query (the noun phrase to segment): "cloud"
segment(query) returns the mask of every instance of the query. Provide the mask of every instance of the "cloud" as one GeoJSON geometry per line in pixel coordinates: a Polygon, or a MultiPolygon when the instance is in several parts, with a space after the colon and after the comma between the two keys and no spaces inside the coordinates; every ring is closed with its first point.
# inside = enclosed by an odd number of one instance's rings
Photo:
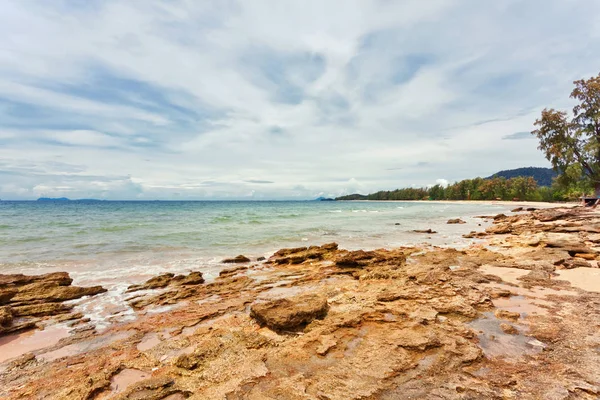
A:
{"type": "Polygon", "coordinates": [[[535,137],[529,132],[517,132],[515,133],[503,136],[502,140],[519,140],[528,139],[532,139],[535,137]]]}
{"type": "Polygon", "coordinates": [[[83,2],[6,0],[0,18],[0,198],[33,198],[43,194],[120,199],[166,199],[305,198],[328,197],[353,191],[367,192],[404,186],[427,186],[442,176],[449,181],[488,175],[503,169],[548,164],[536,147],[536,140],[523,140],[543,107],[570,108],[569,94],[573,80],[598,74],[600,34],[595,16],[600,13],[600,2],[548,0],[542,8],[532,1],[484,2],[473,0],[409,0],[397,2],[373,0],[278,2],[273,0],[206,2],[148,0],[141,3],[115,0],[83,2]]]}

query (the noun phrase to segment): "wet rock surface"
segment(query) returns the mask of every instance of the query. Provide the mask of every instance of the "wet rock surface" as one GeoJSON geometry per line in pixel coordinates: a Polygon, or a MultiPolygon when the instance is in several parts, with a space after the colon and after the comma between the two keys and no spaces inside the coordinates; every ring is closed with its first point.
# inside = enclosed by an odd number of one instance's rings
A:
{"type": "Polygon", "coordinates": [[[596,293],[589,274],[584,282],[562,272],[579,272],[578,261],[590,263],[583,272],[597,271],[597,260],[581,254],[596,254],[600,234],[593,232],[600,224],[600,213],[584,209],[557,208],[495,218],[484,242],[461,250],[432,247],[361,251],[340,250],[336,244],[280,250],[264,263],[225,270],[211,282],[202,284],[199,274],[191,277],[187,286],[176,276],[156,277],[161,291],[139,294],[132,301],[139,313],[135,321],[119,324],[100,334],[86,329],[48,349],[40,350],[0,364],[0,397],[10,399],[36,398],[79,399],[386,399],[413,398],[472,399],[597,399],[600,392],[600,336],[600,283],[596,293]],[[159,313],[144,312],[156,306],[174,306],[171,310],[159,313]]]}
{"type": "MultiPolygon", "coordinates": [[[[100,286],[88,287],[71,286],[72,280],[66,272],[59,272],[42,275],[30,276],[20,274],[0,275],[0,335],[36,328],[46,317],[60,316],[71,312],[73,305],[64,303],[64,302],[81,298],[85,296],[92,296],[107,291],[100,286]]],[[[77,319],[78,314],[71,314],[70,319],[77,319]]]]}

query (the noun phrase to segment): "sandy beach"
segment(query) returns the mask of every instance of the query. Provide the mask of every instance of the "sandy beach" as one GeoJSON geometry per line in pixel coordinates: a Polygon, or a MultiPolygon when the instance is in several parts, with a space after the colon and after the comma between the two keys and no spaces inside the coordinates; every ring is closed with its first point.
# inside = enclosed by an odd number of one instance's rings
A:
{"type": "MultiPolygon", "coordinates": [[[[137,317],[99,332],[87,321],[66,311],[46,313],[47,329],[10,333],[11,326],[22,321],[16,316],[2,326],[7,332],[0,339],[3,357],[0,361],[0,397],[8,399],[394,399],[402,398],[595,399],[600,395],[600,365],[598,325],[600,318],[600,212],[577,207],[546,208],[534,211],[486,217],[493,223],[465,236],[482,239],[461,250],[428,245],[364,251],[341,249],[336,243],[279,250],[265,261],[252,261],[243,257],[232,257],[216,279],[205,280],[200,272],[184,275],[164,274],[129,288],[129,302],[137,317]],[[54,330],[51,324],[61,318],[73,318],[72,331],[54,330]]],[[[0,290],[14,294],[5,296],[1,307],[7,314],[48,301],[59,304],[90,289],[73,287],[67,276],[19,277],[4,275],[0,290]],[[46,288],[46,295],[31,297],[32,288],[46,288]]]]}

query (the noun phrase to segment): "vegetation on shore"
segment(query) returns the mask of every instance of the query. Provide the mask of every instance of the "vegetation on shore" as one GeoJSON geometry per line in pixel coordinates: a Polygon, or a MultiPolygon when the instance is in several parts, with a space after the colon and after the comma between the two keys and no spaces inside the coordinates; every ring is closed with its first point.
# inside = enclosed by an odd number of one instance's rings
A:
{"type": "Polygon", "coordinates": [[[353,194],[336,198],[336,200],[509,200],[530,201],[543,201],[547,202],[576,200],[583,193],[590,190],[583,181],[565,185],[557,180],[550,186],[538,186],[534,178],[520,176],[508,179],[501,177],[486,179],[482,178],[468,179],[446,186],[438,184],[430,187],[397,189],[392,191],[381,191],[367,195],[353,194]]]}

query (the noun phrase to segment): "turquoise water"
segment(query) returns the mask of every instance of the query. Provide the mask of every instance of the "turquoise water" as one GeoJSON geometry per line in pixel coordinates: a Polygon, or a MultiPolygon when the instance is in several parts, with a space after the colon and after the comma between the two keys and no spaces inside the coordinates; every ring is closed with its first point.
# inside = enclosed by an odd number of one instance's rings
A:
{"type": "Polygon", "coordinates": [[[106,301],[123,306],[123,293],[129,284],[143,281],[156,274],[166,272],[185,273],[195,270],[202,271],[209,280],[224,266],[219,262],[222,258],[243,254],[250,257],[268,256],[279,248],[337,242],[343,247],[351,249],[363,248],[394,247],[425,242],[440,245],[464,244],[463,233],[482,228],[477,225],[483,222],[473,216],[507,211],[507,206],[498,205],[394,202],[0,202],[0,273],[17,273],[36,274],[57,271],[69,271],[76,284],[103,284],[110,292],[102,296],[106,301]],[[446,225],[447,218],[464,218],[468,223],[464,225],[446,225]],[[412,229],[437,229],[438,235],[416,234],[412,229]]]}

